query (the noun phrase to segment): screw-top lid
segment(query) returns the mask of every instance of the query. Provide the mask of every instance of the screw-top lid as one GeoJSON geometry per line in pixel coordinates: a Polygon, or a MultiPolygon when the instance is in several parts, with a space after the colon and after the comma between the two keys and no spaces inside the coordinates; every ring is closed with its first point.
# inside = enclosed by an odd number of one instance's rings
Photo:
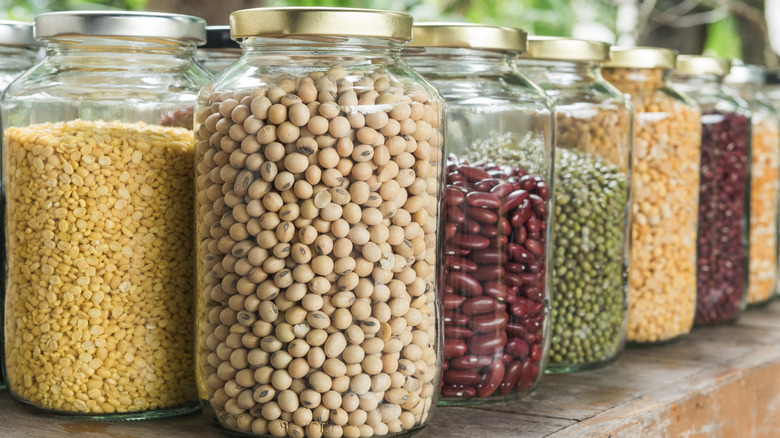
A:
{"type": "Polygon", "coordinates": [[[661,69],[668,70],[675,68],[677,53],[673,50],[661,48],[649,47],[623,47],[613,46],[610,50],[610,59],[604,65],[604,67],[623,68],[661,69]]]}
{"type": "Polygon", "coordinates": [[[70,12],[56,12],[41,14],[35,18],[35,37],[42,39],[73,36],[84,36],[168,39],[194,42],[200,44],[206,42],[205,20],[192,16],[177,14],[119,11],[115,12],[97,11],[74,11],[70,12]]]}
{"type": "Polygon", "coordinates": [[[729,73],[724,80],[725,83],[734,85],[751,84],[759,85],[764,83],[764,78],[765,68],[761,66],[757,65],[733,64],[729,73]]]}
{"type": "Polygon", "coordinates": [[[37,46],[41,45],[33,38],[33,23],[29,22],[24,22],[4,20],[0,20],[0,45],[5,46],[19,46],[24,47],[37,46]]]}
{"type": "Polygon", "coordinates": [[[237,49],[241,47],[238,43],[231,39],[230,34],[230,26],[226,25],[221,25],[217,26],[207,26],[206,29],[207,36],[205,45],[200,46],[200,49],[237,49]]]}
{"type": "Polygon", "coordinates": [[[540,37],[537,36],[528,38],[527,51],[525,58],[541,60],[581,62],[602,62],[609,59],[609,44],[602,42],[568,38],[548,37],[540,37]]]}
{"type": "Polygon", "coordinates": [[[502,50],[520,52],[526,52],[527,33],[516,28],[467,23],[415,23],[413,29],[413,40],[406,47],[434,47],[457,48],[469,48],[491,50],[502,50]]]}
{"type": "Polygon", "coordinates": [[[687,55],[678,55],[677,62],[674,72],[677,75],[705,75],[724,76],[728,75],[731,67],[731,61],[727,59],[714,57],[687,55]]]}
{"type": "Polygon", "coordinates": [[[290,7],[291,8],[260,8],[235,11],[230,16],[230,30],[232,39],[253,37],[284,38],[295,36],[308,36],[369,37],[401,41],[409,41],[412,37],[412,16],[404,13],[371,9],[290,7]]]}

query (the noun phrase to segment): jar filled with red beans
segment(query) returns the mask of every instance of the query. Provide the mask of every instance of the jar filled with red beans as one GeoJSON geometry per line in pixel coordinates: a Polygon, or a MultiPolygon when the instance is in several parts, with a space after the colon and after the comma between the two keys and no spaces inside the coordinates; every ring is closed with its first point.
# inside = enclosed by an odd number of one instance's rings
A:
{"type": "Polygon", "coordinates": [[[445,229],[444,274],[441,290],[444,309],[443,383],[440,404],[469,404],[513,398],[531,391],[540,379],[546,362],[549,322],[548,268],[552,179],[552,106],[546,95],[513,67],[510,59],[526,50],[526,33],[517,29],[482,25],[421,23],[414,26],[415,40],[402,53],[408,62],[441,90],[447,103],[447,163],[445,171],[445,205],[441,220],[445,229]]]}
{"type": "Polygon", "coordinates": [[[253,436],[329,437],[406,436],[426,425],[436,405],[441,372],[439,303],[436,291],[437,268],[442,252],[438,247],[443,151],[443,96],[400,59],[401,48],[412,36],[412,17],[403,13],[370,10],[318,8],[245,9],[231,14],[231,35],[244,49],[239,60],[201,90],[195,117],[198,328],[196,357],[199,389],[204,409],[224,429],[253,436]]]}
{"type": "Polygon", "coordinates": [[[730,60],[700,56],[679,56],[673,78],[675,85],[698,103],[702,113],[702,139],[697,269],[697,305],[695,323],[700,324],[727,322],[736,318],[745,305],[748,288],[749,228],[751,113],[747,103],[727,90],[723,84],[723,79],[730,71],[730,60]]]}

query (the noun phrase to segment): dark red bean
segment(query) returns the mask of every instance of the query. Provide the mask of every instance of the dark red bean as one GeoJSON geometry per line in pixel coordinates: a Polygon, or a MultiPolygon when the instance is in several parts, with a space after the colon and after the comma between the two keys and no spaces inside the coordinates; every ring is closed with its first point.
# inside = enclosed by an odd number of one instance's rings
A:
{"type": "Polygon", "coordinates": [[[497,227],[500,233],[504,235],[508,235],[512,233],[512,229],[510,221],[505,217],[501,216],[498,221],[498,227],[497,227]]]}
{"type": "Polygon", "coordinates": [[[529,235],[531,235],[539,232],[541,228],[540,221],[532,214],[528,218],[525,224],[526,225],[526,229],[529,235]]]}
{"type": "Polygon", "coordinates": [[[542,290],[536,287],[532,286],[527,286],[522,288],[522,295],[534,301],[540,301],[544,299],[544,296],[542,290]]]}
{"type": "Polygon", "coordinates": [[[523,264],[514,262],[508,262],[505,264],[505,268],[507,271],[516,273],[523,272],[525,271],[525,267],[523,264]]]}
{"type": "Polygon", "coordinates": [[[473,336],[473,331],[465,327],[449,326],[445,326],[444,331],[445,338],[450,338],[467,339],[473,336]]]}
{"type": "Polygon", "coordinates": [[[458,224],[462,223],[466,220],[466,216],[462,210],[457,206],[447,206],[445,210],[445,217],[447,222],[452,223],[458,223],[458,224]]]}
{"type": "Polygon", "coordinates": [[[491,210],[477,207],[466,207],[466,213],[469,218],[481,223],[485,223],[494,224],[497,222],[498,218],[497,214],[491,210]]]}
{"type": "MultiPolygon", "coordinates": [[[[507,285],[496,281],[489,281],[484,284],[483,290],[484,294],[496,299],[500,300],[505,301],[507,296],[510,294],[509,289],[507,285]]],[[[504,276],[506,277],[506,273],[504,276]]]]}
{"type": "Polygon", "coordinates": [[[466,198],[466,196],[463,190],[458,188],[452,187],[446,187],[444,194],[445,205],[452,206],[458,206],[463,204],[466,198]]]}
{"type": "Polygon", "coordinates": [[[461,309],[462,312],[467,315],[475,315],[488,313],[496,311],[499,306],[497,302],[491,298],[483,296],[478,297],[474,297],[467,300],[463,305],[461,309]]]}
{"type": "Polygon", "coordinates": [[[458,271],[451,271],[446,274],[448,284],[452,286],[457,294],[462,294],[468,296],[475,296],[482,295],[482,285],[475,279],[466,273],[458,271]]]}
{"type": "Polygon", "coordinates": [[[543,245],[539,242],[535,240],[531,239],[527,239],[524,244],[525,249],[532,254],[537,257],[542,257],[545,253],[545,249],[543,245]]]}
{"type": "Polygon", "coordinates": [[[526,334],[527,334],[527,329],[523,326],[519,324],[515,323],[509,323],[506,328],[507,333],[511,336],[522,337],[526,334]]]}
{"type": "Polygon", "coordinates": [[[518,273],[508,272],[510,273],[505,273],[504,278],[504,280],[508,286],[510,286],[517,287],[522,286],[523,282],[521,278],[519,273],[518,273]]]}
{"type": "Polygon", "coordinates": [[[507,247],[509,254],[510,259],[517,262],[524,263],[528,263],[534,261],[534,258],[531,253],[526,250],[525,248],[518,244],[510,243],[507,247]]]}
{"type": "Polygon", "coordinates": [[[489,373],[485,380],[477,385],[477,395],[480,397],[488,397],[494,393],[499,387],[503,379],[505,372],[505,367],[503,361],[494,361],[490,368],[489,373]]]}
{"type": "Polygon", "coordinates": [[[472,252],[470,259],[483,265],[489,265],[502,264],[509,260],[509,255],[505,252],[494,249],[486,249],[484,250],[477,250],[472,252]]]}
{"type": "Polygon", "coordinates": [[[445,256],[445,266],[447,269],[460,270],[467,272],[472,272],[477,270],[478,268],[477,264],[474,262],[465,258],[455,256],[451,256],[447,255],[449,256],[445,256]]]}
{"type": "Polygon", "coordinates": [[[502,395],[508,395],[511,391],[517,384],[520,379],[522,370],[522,364],[519,362],[513,362],[507,366],[505,364],[506,371],[500,387],[499,392],[502,395]]]}
{"type": "Polygon", "coordinates": [[[535,188],[536,184],[536,182],[532,175],[527,175],[522,177],[521,177],[519,181],[520,185],[524,190],[531,191],[535,188]]]}
{"type": "Polygon", "coordinates": [[[447,223],[445,226],[445,240],[448,240],[452,238],[457,232],[458,225],[454,223],[447,223]]]}
{"type": "Polygon", "coordinates": [[[444,359],[441,363],[441,373],[446,372],[449,368],[449,361],[445,360],[444,359]]]}
{"type": "Polygon", "coordinates": [[[478,222],[468,219],[467,219],[463,222],[462,227],[462,229],[466,232],[470,234],[476,234],[480,233],[482,227],[481,226],[478,222]]]}
{"type": "Polygon", "coordinates": [[[538,273],[521,273],[517,275],[519,275],[525,285],[536,286],[542,286],[544,281],[544,277],[538,273]]]}
{"type": "Polygon", "coordinates": [[[465,355],[469,349],[467,346],[466,342],[459,339],[449,339],[444,342],[443,351],[443,357],[448,358],[457,357],[465,355]]]}
{"type": "Polygon", "coordinates": [[[510,338],[507,344],[506,351],[511,355],[517,358],[523,359],[529,355],[529,346],[523,339],[517,338],[510,338]]]}
{"type": "Polygon", "coordinates": [[[501,206],[501,201],[498,195],[490,193],[474,192],[470,192],[466,197],[466,201],[468,205],[476,207],[480,207],[492,209],[497,209],[501,206]]]}
{"type": "Polygon", "coordinates": [[[529,194],[526,190],[521,190],[512,191],[504,200],[504,202],[501,206],[501,211],[504,212],[510,211],[516,208],[528,198],[529,194]]]}
{"type": "Polygon", "coordinates": [[[535,305],[536,303],[526,298],[518,297],[512,305],[511,310],[514,315],[521,318],[530,316],[534,313],[535,305]]]}
{"type": "Polygon", "coordinates": [[[459,326],[463,326],[468,324],[469,318],[467,315],[458,312],[450,311],[444,311],[444,320],[445,324],[459,326]]]}
{"type": "Polygon", "coordinates": [[[468,351],[473,354],[480,355],[491,355],[494,353],[503,349],[507,340],[507,334],[503,331],[500,332],[474,336],[468,340],[468,351]]]}
{"type": "Polygon", "coordinates": [[[526,359],[523,363],[521,371],[520,386],[520,391],[525,391],[531,388],[537,377],[537,372],[534,372],[534,368],[532,360],[526,359]]]}
{"type": "Polygon", "coordinates": [[[444,373],[443,380],[445,384],[474,385],[478,384],[482,379],[480,374],[476,371],[460,369],[454,369],[454,367],[444,373]]]}
{"type": "Polygon", "coordinates": [[[499,311],[489,314],[483,314],[473,317],[470,322],[471,329],[476,333],[494,333],[503,330],[509,320],[509,315],[504,311],[499,311]]]}
{"type": "Polygon", "coordinates": [[[505,274],[505,270],[503,266],[499,265],[487,266],[483,265],[476,271],[471,274],[475,279],[481,282],[486,281],[494,280],[503,277],[505,274]]]}
{"type": "Polygon", "coordinates": [[[491,194],[494,194],[500,198],[504,197],[511,193],[514,189],[513,184],[506,182],[502,182],[493,187],[490,191],[491,194]]]}
{"type": "Polygon", "coordinates": [[[526,199],[517,208],[512,211],[512,215],[510,217],[510,222],[512,226],[516,228],[520,227],[533,216],[533,213],[530,202],[526,199]]]}
{"type": "Polygon", "coordinates": [[[541,197],[542,199],[546,201],[549,197],[549,188],[545,182],[537,182],[536,189],[535,187],[534,193],[535,193],[541,197]]]}
{"type": "Polygon", "coordinates": [[[477,393],[475,387],[468,385],[444,385],[441,390],[441,394],[443,397],[454,398],[461,398],[466,399],[475,397],[477,393]]]}
{"type": "Polygon", "coordinates": [[[490,244],[490,239],[482,236],[459,233],[452,237],[450,242],[459,247],[471,250],[474,249],[482,249],[487,248],[490,244]]]}
{"type": "Polygon", "coordinates": [[[462,175],[468,180],[473,181],[477,181],[487,179],[491,176],[485,171],[481,169],[476,167],[466,166],[460,166],[457,171],[462,175]]]}
{"type": "Polygon", "coordinates": [[[542,349],[538,344],[534,344],[530,349],[530,356],[533,361],[537,363],[539,363],[542,359],[542,349]]]}
{"type": "Polygon", "coordinates": [[[489,366],[493,362],[493,358],[489,356],[465,355],[451,360],[450,364],[453,369],[460,369],[477,370],[489,366]]]}
{"type": "Polygon", "coordinates": [[[495,236],[497,237],[490,238],[490,241],[489,248],[503,248],[508,242],[508,236],[495,236]]]}
{"type": "Polygon", "coordinates": [[[516,228],[514,233],[512,235],[512,241],[515,243],[520,244],[524,243],[527,238],[527,232],[525,228],[521,226],[521,227],[516,228]]]}
{"type": "Polygon", "coordinates": [[[490,224],[483,224],[481,228],[482,229],[477,232],[481,235],[487,237],[495,237],[499,235],[499,230],[497,226],[490,224]]]}
{"type": "Polygon", "coordinates": [[[443,288],[445,294],[453,294],[454,292],[454,288],[451,287],[453,286],[447,285],[445,284],[443,288]]]}
{"type": "Polygon", "coordinates": [[[445,310],[453,310],[458,308],[467,298],[464,296],[453,294],[446,294],[443,299],[443,306],[445,310]]]}

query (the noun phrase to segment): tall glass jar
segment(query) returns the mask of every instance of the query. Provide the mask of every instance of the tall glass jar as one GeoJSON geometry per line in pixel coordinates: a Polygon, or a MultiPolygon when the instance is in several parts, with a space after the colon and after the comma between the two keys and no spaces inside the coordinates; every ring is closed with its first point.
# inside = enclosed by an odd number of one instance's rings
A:
{"type": "MultiPolygon", "coordinates": [[[[26,70],[32,67],[35,61],[39,44],[33,39],[33,23],[0,20],[0,95],[9,84],[26,70]]],[[[0,290],[0,371],[3,367],[2,345],[4,341],[3,336],[2,319],[3,311],[2,306],[3,298],[0,290]]],[[[0,373],[0,389],[4,389],[6,385],[1,370],[0,373]]],[[[0,259],[5,259],[4,250],[0,249],[0,259]]]]}
{"type": "Polygon", "coordinates": [[[680,55],[673,73],[673,81],[676,87],[687,94],[696,101],[702,112],[702,131],[697,274],[697,306],[695,324],[724,322],[735,319],[745,305],[748,285],[749,227],[751,114],[746,102],[726,90],[722,79],[729,73],[730,61],[720,58],[680,55]]]}
{"type": "Polygon", "coordinates": [[[544,92],[515,70],[511,58],[526,50],[526,33],[517,29],[482,25],[421,23],[414,26],[414,41],[402,52],[408,63],[433,83],[444,95],[447,105],[447,155],[445,207],[441,220],[445,227],[444,310],[444,373],[440,404],[464,404],[503,400],[530,392],[538,382],[546,362],[549,325],[548,265],[553,158],[553,123],[551,102],[544,92]]]}
{"type": "Polygon", "coordinates": [[[766,303],[773,297],[777,282],[778,266],[778,196],[780,196],[780,114],[760,91],[764,78],[764,68],[756,65],[734,65],[725,80],[728,87],[748,103],[752,114],[751,121],[750,211],[748,304],[754,305],[766,303]]]}
{"type": "MultiPolygon", "coordinates": [[[[780,112],[780,70],[764,70],[763,86],[759,89],[775,110],[780,112]]],[[[780,281],[777,281],[774,294],[780,294],[780,281]]],[[[780,275],[780,253],[778,255],[778,264],[777,271],[780,275]]],[[[778,228],[780,231],[780,223],[778,223],[778,228]]],[[[780,252],[780,244],[777,249],[780,252]]],[[[780,213],[778,219],[780,222],[780,213]]]]}
{"type": "Polygon", "coordinates": [[[631,111],[625,97],[601,76],[602,63],[609,58],[609,44],[574,39],[531,37],[528,42],[528,51],[525,57],[515,59],[518,69],[543,88],[554,99],[556,115],[556,138],[552,277],[552,316],[550,357],[547,373],[569,372],[606,365],[618,357],[624,346],[626,311],[626,269],[628,249],[628,208],[630,175],[631,111]]]}
{"type": "Polygon", "coordinates": [[[5,286],[6,372],[8,387],[16,400],[44,410],[99,419],[140,419],[166,416],[197,410],[192,346],[193,328],[192,168],[194,149],[192,127],[162,126],[183,121],[169,115],[190,112],[207,74],[194,62],[195,45],[205,39],[205,21],[184,15],[118,12],[71,12],[42,14],[35,19],[35,36],[44,41],[47,56],[8,88],[2,102],[3,150],[3,192],[5,199],[5,286]]]}
{"type": "Polygon", "coordinates": [[[436,404],[440,372],[440,326],[437,291],[438,224],[443,153],[443,98],[434,88],[399,58],[403,45],[411,39],[412,19],[408,14],[358,9],[306,8],[246,9],[231,14],[231,34],[243,47],[242,57],[201,91],[196,118],[197,195],[198,385],[204,408],[223,429],[255,436],[404,436],[426,425],[436,404]]]}
{"type": "Polygon", "coordinates": [[[240,45],[230,38],[230,26],[207,26],[207,42],[198,48],[196,58],[203,68],[214,75],[220,74],[239,58],[241,51],[240,45]]]}
{"type": "Polygon", "coordinates": [[[675,65],[676,55],[672,50],[645,47],[629,48],[611,47],[611,58],[603,70],[604,77],[622,92],[629,95],[634,111],[631,196],[632,231],[629,279],[629,307],[627,325],[627,341],[639,344],[648,344],[668,341],[689,333],[693,323],[696,305],[696,262],[701,133],[701,114],[696,104],[671,86],[669,76],[675,65]]]}

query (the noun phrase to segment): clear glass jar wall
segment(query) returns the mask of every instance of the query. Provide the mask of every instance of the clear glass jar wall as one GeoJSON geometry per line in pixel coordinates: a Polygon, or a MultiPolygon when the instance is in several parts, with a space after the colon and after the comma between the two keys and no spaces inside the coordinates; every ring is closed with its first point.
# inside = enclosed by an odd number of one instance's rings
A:
{"type": "Polygon", "coordinates": [[[444,370],[440,404],[463,404],[502,400],[530,392],[538,382],[545,365],[549,343],[548,254],[552,184],[553,130],[551,103],[543,91],[517,72],[511,62],[516,53],[525,51],[525,34],[521,30],[478,25],[421,23],[414,26],[415,41],[403,53],[408,63],[428,79],[441,91],[447,101],[447,155],[445,209],[442,216],[446,236],[443,290],[444,318],[444,370]]]}
{"type": "Polygon", "coordinates": [[[230,33],[242,43],[241,59],[201,91],[196,118],[198,307],[197,363],[199,392],[206,412],[224,429],[256,436],[392,436],[409,433],[426,425],[436,404],[440,372],[438,299],[436,291],[443,132],[443,98],[399,58],[401,47],[411,36],[412,17],[400,13],[335,9],[256,9],[232,13],[230,33]],[[306,36],[295,37],[304,28],[306,36]]]}
{"type": "Polygon", "coordinates": [[[645,344],[667,341],[688,333],[693,325],[696,303],[696,269],[701,133],[700,111],[694,102],[674,89],[669,82],[669,72],[675,65],[676,55],[672,50],[649,48],[613,48],[611,59],[603,70],[604,77],[622,92],[629,95],[634,111],[631,194],[632,234],[629,277],[629,306],[626,337],[629,342],[645,344]]]}
{"type": "Polygon", "coordinates": [[[748,304],[763,304],[773,297],[776,286],[778,269],[778,199],[780,187],[780,114],[760,91],[760,87],[764,79],[764,69],[758,66],[742,65],[734,65],[725,80],[728,87],[735,92],[749,105],[751,112],[751,129],[750,204],[749,259],[748,304]]]}
{"type": "Polygon", "coordinates": [[[230,39],[230,30],[229,26],[207,26],[207,42],[198,48],[196,55],[197,61],[202,65],[204,69],[214,75],[219,75],[239,58],[241,54],[241,49],[239,44],[230,39]]]}
{"type": "Polygon", "coordinates": [[[631,114],[630,107],[621,93],[601,77],[601,63],[608,58],[609,45],[579,40],[547,38],[529,38],[527,57],[515,59],[518,69],[543,88],[554,99],[557,122],[556,131],[555,173],[552,278],[552,318],[550,356],[547,372],[567,372],[602,366],[614,360],[623,349],[625,334],[626,304],[626,273],[628,210],[630,172],[631,114]]]}
{"type": "Polygon", "coordinates": [[[35,19],[36,36],[45,40],[46,58],[7,89],[2,103],[3,149],[3,191],[5,203],[5,347],[7,383],[15,400],[53,412],[111,419],[133,419],[165,416],[197,409],[192,350],[193,324],[192,172],[193,146],[192,126],[163,126],[185,120],[169,116],[190,113],[207,74],[194,63],[195,44],[205,38],[203,19],[170,14],[76,12],[43,14],[35,19]]]}
{"type": "MultiPolygon", "coordinates": [[[[26,70],[34,65],[39,45],[33,37],[32,23],[0,20],[0,96],[8,85],[26,70]]],[[[2,292],[0,292],[0,389],[5,389],[5,382],[2,371],[3,363],[2,345],[4,341],[2,319],[3,312],[2,305],[3,299],[2,292]]],[[[5,259],[4,250],[0,249],[0,259],[5,259]]],[[[2,208],[2,202],[0,202],[0,208],[2,208]]]]}
{"type": "MultiPolygon", "coordinates": [[[[765,71],[763,84],[760,89],[769,102],[775,110],[780,112],[780,70],[773,70],[769,71],[765,71]]],[[[777,295],[780,291],[780,281],[777,280],[774,294],[777,295]]],[[[777,271],[780,275],[780,253],[778,255],[778,262],[777,271]]],[[[780,221],[780,211],[778,213],[778,221],[780,221]]],[[[780,222],[777,225],[780,231],[780,222]]],[[[780,252],[780,244],[777,250],[780,252]]]]}
{"type": "Polygon", "coordinates": [[[749,246],[748,242],[750,182],[750,111],[745,102],[727,92],[723,85],[723,77],[729,72],[730,62],[724,59],[680,55],[672,78],[675,86],[696,101],[702,112],[702,132],[697,273],[697,297],[696,324],[726,322],[736,318],[744,306],[747,294],[749,246]]]}

